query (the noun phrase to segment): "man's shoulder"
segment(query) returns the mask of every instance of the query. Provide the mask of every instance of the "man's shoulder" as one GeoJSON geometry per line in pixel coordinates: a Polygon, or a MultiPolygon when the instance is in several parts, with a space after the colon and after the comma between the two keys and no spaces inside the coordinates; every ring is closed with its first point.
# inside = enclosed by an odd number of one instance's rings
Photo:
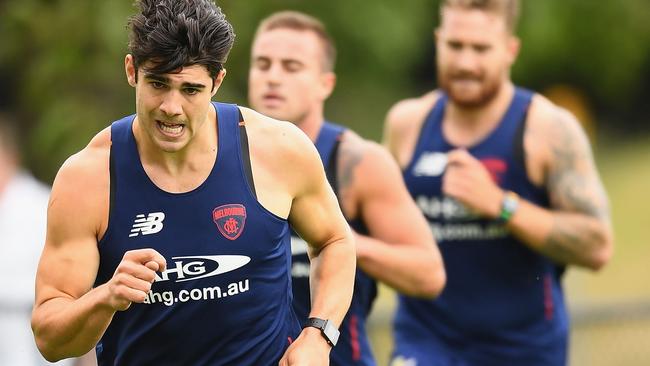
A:
{"type": "Polygon", "coordinates": [[[101,162],[95,160],[102,160],[103,158],[107,158],[110,152],[111,142],[111,131],[110,127],[106,127],[94,136],[84,148],[73,156],[82,163],[88,163],[92,164],[101,162]]]}
{"type": "Polygon", "coordinates": [[[264,157],[264,160],[272,160],[274,164],[289,163],[287,164],[298,163],[305,160],[311,161],[314,156],[318,156],[315,146],[306,134],[299,128],[290,122],[277,120],[266,116],[249,108],[240,107],[245,121],[247,133],[249,138],[249,145],[252,153],[264,157]]]}
{"type": "Polygon", "coordinates": [[[254,133],[260,133],[269,138],[276,136],[284,136],[288,135],[288,137],[305,136],[305,134],[296,126],[292,123],[271,118],[260,113],[252,109],[244,107],[239,107],[241,111],[247,130],[250,130],[254,133]]]}
{"type": "MultiPolygon", "coordinates": [[[[527,153],[532,161],[540,164],[544,172],[554,165],[556,161],[562,161],[578,151],[582,153],[590,150],[590,143],[580,122],[570,111],[554,103],[540,94],[536,94],[533,98],[528,114],[524,144],[527,153]]],[[[544,179],[540,174],[532,176],[537,178],[533,180],[541,184],[544,179]]]]}
{"type": "Polygon", "coordinates": [[[576,117],[568,110],[554,103],[547,98],[540,94],[535,94],[532,100],[528,116],[528,127],[537,130],[547,130],[550,132],[556,128],[560,128],[564,129],[569,128],[571,129],[580,128],[580,124],[576,117]]]}
{"type": "Polygon", "coordinates": [[[291,122],[283,121],[271,118],[264,115],[249,108],[240,107],[246,124],[246,128],[250,140],[249,142],[252,147],[273,151],[279,153],[296,153],[300,154],[305,148],[314,145],[303,131],[291,122]]]}
{"type": "Polygon", "coordinates": [[[395,104],[389,111],[386,118],[384,129],[383,143],[398,162],[400,166],[405,167],[410,159],[417,141],[419,133],[425,121],[427,116],[441,96],[441,91],[435,90],[419,97],[403,100],[395,104]]]}
{"type": "Polygon", "coordinates": [[[360,136],[352,130],[346,130],[342,137],[341,142],[338,163],[344,172],[350,169],[355,169],[354,175],[351,171],[347,173],[356,176],[354,181],[359,189],[365,189],[369,186],[376,185],[375,178],[382,175],[388,171],[399,169],[396,164],[393,158],[385,147],[374,141],[366,139],[360,136]]]}
{"type": "Polygon", "coordinates": [[[441,95],[442,93],[439,89],[435,89],[427,92],[419,96],[410,98],[403,99],[397,102],[390,108],[399,111],[409,111],[414,109],[431,108],[441,95]]]}
{"type": "Polygon", "coordinates": [[[87,179],[96,182],[99,178],[104,176],[108,178],[109,171],[108,170],[110,155],[110,148],[111,144],[110,135],[110,127],[107,127],[92,138],[88,145],[78,152],[70,156],[62,165],[57,175],[57,180],[77,180],[75,179],[83,180],[87,179]]]}
{"type": "Polygon", "coordinates": [[[387,113],[386,122],[389,126],[390,129],[400,129],[407,128],[411,126],[421,124],[436,102],[440,97],[441,93],[437,90],[433,90],[421,96],[414,98],[410,98],[399,101],[392,106],[387,113]]]}
{"type": "Polygon", "coordinates": [[[367,139],[361,136],[353,130],[347,128],[343,133],[341,139],[341,153],[345,154],[352,151],[362,156],[370,155],[374,157],[379,156],[387,159],[392,160],[386,149],[377,142],[367,139]],[[381,155],[385,154],[385,156],[381,155]]]}
{"type": "Polygon", "coordinates": [[[60,168],[53,183],[49,209],[48,220],[53,225],[48,225],[60,236],[73,225],[86,228],[96,234],[101,226],[108,216],[110,176],[109,170],[110,150],[110,128],[106,128],[95,136],[85,148],[68,158],[60,168]]]}

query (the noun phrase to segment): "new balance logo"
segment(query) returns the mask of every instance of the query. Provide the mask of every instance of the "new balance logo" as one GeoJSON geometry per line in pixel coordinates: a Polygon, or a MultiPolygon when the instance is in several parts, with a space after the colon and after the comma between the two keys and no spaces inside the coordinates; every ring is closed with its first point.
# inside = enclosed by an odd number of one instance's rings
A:
{"type": "Polygon", "coordinates": [[[138,214],[135,219],[129,237],[134,237],[140,235],[148,235],[157,233],[161,231],[163,227],[163,221],[165,218],[165,214],[162,212],[154,212],[156,213],[151,213],[146,216],[146,218],[144,214],[138,214]]]}
{"type": "Polygon", "coordinates": [[[413,169],[413,175],[417,177],[418,176],[426,176],[431,177],[440,176],[444,171],[446,167],[447,163],[447,155],[443,153],[437,152],[424,152],[420,157],[418,161],[415,165],[413,169]]]}

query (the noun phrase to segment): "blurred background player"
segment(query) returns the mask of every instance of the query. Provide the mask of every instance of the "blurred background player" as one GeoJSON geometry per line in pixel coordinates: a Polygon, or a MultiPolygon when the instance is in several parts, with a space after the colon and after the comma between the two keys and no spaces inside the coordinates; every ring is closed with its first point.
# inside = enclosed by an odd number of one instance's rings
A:
{"type": "Polygon", "coordinates": [[[575,265],[598,270],[610,260],[613,245],[607,197],[595,166],[588,140],[575,117],[538,94],[514,86],[510,79],[510,69],[517,56],[520,45],[514,33],[519,4],[517,0],[446,0],[441,3],[441,23],[435,33],[439,89],[418,98],[401,101],[390,110],[387,119],[385,142],[401,167],[409,190],[428,220],[441,249],[448,275],[447,285],[439,298],[428,301],[401,295],[394,323],[395,352],[394,365],[562,365],[566,363],[569,325],[561,282],[566,266],[575,265]]]}
{"type": "MultiPolygon", "coordinates": [[[[49,196],[49,187],[37,180],[27,171],[21,167],[18,131],[16,121],[7,114],[0,113],[0,335],[0,365],[23,365],[27,366],[48,364],[38,352],[33,337],[30,325],[31,312],[34,299],[34,287],[35,277],[45,232],[47,207],[49,196]]],[[[61,362],[61,366],[72,362],[61,362]]]]}
{"type": "MultiPolygon", "coordinates": [[[[375,365],[365,328],[366,320],[376,294],[375,280],[380,280],[397,290],[412,296],[431,298],[440,293],[445,281],[445,274],[438,249],[424,219],[406,190],[398,168],[388,153],[379,145],[363,139],[351,130],[324,120],[324,104],[334,88],[336,80],[334,69],[336,51],[333,42],[320,21],[303,13],[286,11],[273,14],[261,22],[253,42],[249,78],[249,100],[253,108],[271,117],[292,122],[303,130],[315,144],[322,158],[330,184],[334,189],[345,216],[355,233],[357,248],[357,269],[352,305],[342,324],[340,341],[331,354],[331,365],[375,365]]],[[[292,241],[292,279],[295,310],[303,323],[311,312],[309,279],[310,269],[306,243],[294,234],[292,241]]]]}

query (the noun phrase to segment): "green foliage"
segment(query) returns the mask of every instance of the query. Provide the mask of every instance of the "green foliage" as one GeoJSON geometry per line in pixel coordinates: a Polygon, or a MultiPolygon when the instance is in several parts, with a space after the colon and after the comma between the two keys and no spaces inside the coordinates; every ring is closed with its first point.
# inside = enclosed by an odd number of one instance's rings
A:
{"type": "MultiPolygon", "coordinates": [[[[43,179],[50,180],[64,159],[84,146],[92,136],[118,117],[134,112],[133,92],[125,81],[123,63],[127,42],[126,22],[134,7],[127,1],[21,0],[0,3],[0,76],[4,87],[0,94],[0,107],[10,109],[21,117],[26,139],[25,155],[28,165],[43,179]]],[[[245,105],[250,43],[259,20],[276,10],[297,9],[322,18],[335,39],[339,50],[337,88],[327,105],[327,118],[350,125],[363,135],[375,139],[380,137],[384,115],[394,101],[421,93],[434,87],[432,31],[438,20],[436,0],[414,0],[399,2],[384,0],[339,0],[317,1],[282,0],[222,0],[220,4],[235,28],[237,39],[227,64],[228,76],[216,99],[245,105]]],[[[597,106],[610,115],[624,112],[639,119],[644,117],[638,109],[650,92],[647,78],[650,74],[650,9],[647,0],[596,1],[590,0],[525,1],[520,30],[523,48],[513,75],[517,83],[542,89],[555,83],[567,83],[580,87],[597,106]]]]}
{"type": "Polygon", "coordinates": [[[650,4],[645,0],[603,1],[597,2],[589,0],[573,0],[569,1],[529,1],[525,3],[524,16],[519,32],[523,42],[523,49],[517,65],[515,77],[537,83],[567,81],[585,88],[598,100],[613,108],[619,107],[642,90],[644,80],[638,80],[644,71],[648,72],[650,57],[650,4]]]}

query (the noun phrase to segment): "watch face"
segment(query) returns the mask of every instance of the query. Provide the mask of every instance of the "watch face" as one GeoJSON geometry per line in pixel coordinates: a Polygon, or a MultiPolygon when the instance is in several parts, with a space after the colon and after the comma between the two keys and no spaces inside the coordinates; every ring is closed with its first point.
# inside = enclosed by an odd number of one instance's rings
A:
{"type": "Polygon", "coordinates": [[[507,211],[513,212],[517,209],[518,205],[518,201],[516,198],[510,197],[508,197],[504,200],[503,205],[504,209],[509,210],[507,211]]]}
{"type": "Polygon", "coordinates": [[[325,324],[324,328],[322,330],[327,339],[329,340],[333,347],[337,344],[337,343],[339,336],[340,333],[328,319],[325,324]]]}

